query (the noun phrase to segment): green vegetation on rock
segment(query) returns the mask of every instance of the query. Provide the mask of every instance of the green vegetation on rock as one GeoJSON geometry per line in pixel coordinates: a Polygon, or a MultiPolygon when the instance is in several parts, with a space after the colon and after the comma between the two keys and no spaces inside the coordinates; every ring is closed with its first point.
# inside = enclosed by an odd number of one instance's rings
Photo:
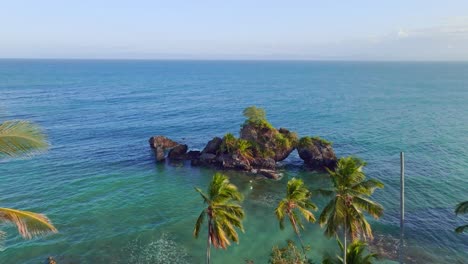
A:
{"type": "Polygon", "coordinates": [[[314,142],[319,142],[323,144],[324,145],[332,145],[332,142],[317,136],[309,137],[311,136],[307,136],[303,137],[299,140],[298,145],[300,147],[308,147],[314,144],[314,142]]]}
{"type": "Polygon", "coordinates": [[[235,151],[236,143],[237,145],[237,140],[235,136],[231,133],[227,133],[223,138],[223,140],[221,146],[221,151],[224,152],[232,153],[235,151]]]}
{"type": "Polygon", "coordinates": [[[238,139],[237,141],[236,148],[237,154],[242,157],[248,160],[252,160],[253,159],[253,155],[252,148],[251,150],[252,145],[249,141],[242,139],[238,139]]]}
{"type": "Polygon", "coordinates": [[[253,158],[253,154],[252,143],[247,140],[243,139],[237,139],[233,134],[229,133],[227,133],[223,138],[223,140],[220,148],[222,152],[225,152],[231,154],[236,154],[243,158],[248,160],[252,160],[253,158]]]}
{"type": "Polygon", "coordinates": [[[243,114],[247,119],[244,124],[245,125],[251,124],[257,126],[255,127],[262,128],[273,129],[273,126],[268,122],[266,118],[266,114],[265,110],[261,108],[257,108],[256,106],[249,106],[243,110],[243,114]]]}
{"type": "Polygon", "coordinates": [[[303,254],[301,254],[300,250],[296,247],[293,241],[289,240],[287,242],[287,246],[280,248],[277,246],[273,247],[272,252],[269,263],[272,264],[309,264],[313,262],[311,262],[305,258],[303,254]]]}

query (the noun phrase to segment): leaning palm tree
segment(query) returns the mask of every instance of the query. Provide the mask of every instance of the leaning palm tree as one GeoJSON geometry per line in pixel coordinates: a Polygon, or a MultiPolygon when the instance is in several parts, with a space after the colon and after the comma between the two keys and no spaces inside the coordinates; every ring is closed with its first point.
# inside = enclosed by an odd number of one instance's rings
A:
{"type": "MultiPolygon", "coordinates": [[[[372,253],[366,254],[367,243],[357,240],[352,243],[347,247],[346,254],[347,260],[347,264],[372,264],[372,261],[378,258],[378,254],[372,253]]],[[[339,256],[333,257],[327,256],[323,259],[322,264],[343,264],[344,262],[343,257],[339,256]]],[[[341,251],[344,253],[344,247],[342,243],[337,238],[337,241],[341,251]]]]}
{"type": "Polygon", "coordinates": [[[286,197],[281,200],[275,210],[275,213],[279,221],[280,227],[282,229],[284,229],[284,220],[287,216],[301,244],[305,256],[305,247],[301,237],[299,228],[304,229],[304,227],[299,216],[298,212],[304,217],[307,222],[315,222],[315,217],[311,210],[317,210],[317,206],[310,201],[311,193],[304,184],[304,182],[300,179],[293,178],[287,182],[287,188],[286,197]]]}
{"type": "MultiPolygon", "coordinates": [[[[39,127],[27,121],[7,121],[0,124],[0,158],[5,157],[16,157],[22,155],[30,155],[38,151],[46,149],[47,145],[44,135],[39,127]]],[[[52,232],[56,234],[57,230],[46,216],[32,212],[6,208],[0,208],[0,223],[10,223],[16,225],[19,233],[23,238],[31,239],[32,237],[52,232]]],[[[0,231],[0,239],[4,237],[4,232],[0,231]]]]}
{"type": "MultiPolygon", "coordinates": [[[[457,215],[464,214],[468,214],[468,201],[466,201],[458,204],[455,210],[455,214],[457,215]]],[[[456,228],[455,231],[458,233],[462,233],[466,230],[468,230],[468,223],[467,225],[463,225],[456,228]]]]}
{"type": "Polygon", "coordinates": [[[208,189],[208,193],[206,195],[200,188],[195,188],[197,192],[201,195],[207,207],[202,211],[196,222],[194,233],[195,238],[198,238],[201,226],[206,216],[207,217],[208,227],[206,262],[209,264],[211,260],[210,256],[211,244],[215,248],[221,248],[226,249],[230,245],[230,241],[239,242],[238,232],[237,234],[235,227],[239,228],[242,232],[244,231],[242,223],[244,216],[244,212],[239,202],[243,199],[242,194],[238,191],[237,187],[229,182],[228,178],[220,173],[216,173],[211,182],[208,189]]]}
{"type": "MultiPolygon", "coordinates": [[[[383,188],[384,184],[375,179],[365,180],[365,175],[362,168],[366,165],[361,159],[353,157],[344,157],[339,160],[335,171],[328,170],[333,186],[332,190],[319,190],[319,194],[332,195],[333,197],[323,210],[319,218],[319,222],[321,226],[326,226],[325,231],[325,235],[330,237],[334,236],[337,237],[339,229],[343,228],[343,234],[344,248],[347,248],[347,237],[350,236],[353,241],[360,237],[364,239],[373,239],[371,227],[364,215],[364,211],[375,218],[379,218],[383,213],[383,207],[379,204],[369,199],[369,196],[373,193],[376,188],[383,188]]],[[[343,262],[347,264],[346,254],[343,254],[343,262]]]]}

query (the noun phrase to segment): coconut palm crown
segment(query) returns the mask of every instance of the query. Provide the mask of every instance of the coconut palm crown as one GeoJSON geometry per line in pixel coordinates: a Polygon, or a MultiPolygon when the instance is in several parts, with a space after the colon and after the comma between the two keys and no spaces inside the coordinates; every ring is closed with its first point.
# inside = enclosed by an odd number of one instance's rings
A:
{"type": "MultiPolygon", "coordinates": [[[[333,196],[323,210],[319,218],[319,222],[321,226],[325,226],[325,235],[331,237],[333,236],[338,237],[338,232],[341,228],[343,232],[344,248],[347,248],[347,237],[350,236],[354,241],[360,237],[365,240],[373,238],[371,227],[363,213],[367,213],[375,218],[379,218],[383,213],[383,207],[379,204],[369,199],[369,196],[373,193],[376,188],[382,188],[385,186],[380,181],[373,179],[367,180],[362,168],[366,165],[362,160],[355,157],[344,157],[339,160],[334,171],[328,170],[333,186],[331,190],[318,190],[321,194],[333,196]]],[[[346,255],[344,254],[343,259],[346,264],[346,255]]]]}
{"type": "Polygon", "coordinates": [[[321,225],[326,227],[324,232],[328,236],[336,236],[339,228],[344,227],[348,228],[348,233],[353,239],[360,237],[373,239],[371,228],[364,215],[364,211],[375,218],[379,218],[383,213],[383,207],[379,204],[373,201],[368,198],[376,188],[383,188],[384,184],[375,179],[364,180],[366,177],[362,169],[366,164],[361,160],[355,157],[344,157],[339,160],[335,171],[328,170],[333,186],[332,190],[320,190],[320,193],[327,195],[333,195],[333,197],[323,210],[318,221],[321,225]]]}
{"type": "Polygon", "coordinates": [[[308,222],[315,222],[316,220],[314,214],[310,211],[317,211],[317,206],[310,200],[311,196],[311,193],[304,184],[304,182],[300,179],[293,178],[287,182],[287,186],[286,197],[281,200],[278,205],[275,211],[276,216],[279,221],[280,228],[284,230],[284,221],[287,216],[292,226],[294,231],[298,237],[304,251],[305,251],[304,245],[301,238],[299,228],[304,229],[304,225],[302,223],[300,215],[308,222]]]}
{"type": "MultiPolygon", "coordinates": [[[[357,240],[350,244],[347,248],[346,252],[347,260],[347,264],[372,264],[372,261],[378,258],[378,254],[370,252],[367,252],[367,243],[357,240]]],[[[327,256],[323,259],[322,264],[344,264],[343,258],[339,255],[335,256],[336,257],[327,256]]],[[[337,241],[342,253],[344,251],[344,247],[340,240],[337,239],[337,241]]]]}
{"type": "MultiPolygon", "coordinates": [[[[17,157],[21,155],[30,155],[46,149],[48,145],[42,130],[38,126],[26,121],[6,121],[0,124],[0,158],[5,157],[17,157]]],[[[46,216],[32,212],[6,208],[0,208],[0,223],[8,223],[16,225],[19,233],[23,238],[30,239],[37,236],[49,233],[56,233],[57,229],[53,226],[51,222],[46,216]]],[[[0,230],[0,239],[5,237],[5,233],[0,230]]]]}
{"type": "Polygon", "coordinates": [[[232,243],[229,241],[239,242],[238,234],[235,228],[239,228],[242,232],[244,231],[242,223],[244,216],[244,211],[239,203],[243,199],[242,195],[238,190],[236,186],[229,182],[228,178],[220,173],[216,173],[213,178],[209,186],[207,195],[200,188],[195,188],[200,195],[207,206],[201,213],[197,219],[193,234],[197,239],[199,235],[200,230],[205,218],[207,218],[208,225],[207,250],[207,263],[210,263],[210,251],[211,245],[216,248],[226,249],[232,243]]]}

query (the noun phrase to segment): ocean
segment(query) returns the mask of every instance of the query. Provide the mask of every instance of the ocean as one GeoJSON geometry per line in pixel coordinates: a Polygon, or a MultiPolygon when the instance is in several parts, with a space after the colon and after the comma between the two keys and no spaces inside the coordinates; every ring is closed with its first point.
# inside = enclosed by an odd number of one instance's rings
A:
{"type": "MultiPolygon", "coordinates": [[[[406,159],[406,236],[405,257],[409,263],[468,263],[468,234],[455,234],[454,227],[468,222],[468,217],[455,216],[454,209],[457,203],[468,199],[468,63],[432,62],[325,62],[291,61],[182,61],[106,60],[0,60],[0,120],[23,119],[34,121],[45,129],[51,146],[46,153],[29,158],[0,160],[0,206],[44,213],[54,222],[60,233],[27,241],[20,238],[12,226],[1,226],[8,235],[0,255],[0,263],[40,263],[52,255],[61,263],[203,263],[206,249],[205,229],[198,240],[192,236],[195,220],[203,208],[201,197],[194,190],[195,186],[205,189],[216,170],[180,163],[156,164],[147,140],[154,135],[164,135],[200,151],[211,138],[230,132],[237,135],[243,121],[242,110],[251,104],[264,108],[271,123],[276,127],[285,127],[297,132],[299,136],[318,135],[331,141],[338,156],[356,155],[367,162],[365,173],[384,182],[385,188],[374,193],[373,198],[385,207],[384,217],[371,221],[376,239],[371,244],[387,257],[396,259],[399,234],[399,153],[404,150],[406,159]]],[[[280,230],[273,211],[275,204],[284,195],[287,179],[300,176],[311,189],[327,186],[329,180],[326,174],[305,170],[297,153],[293,153],[281,166],[284,177],[277,182],[238,172],[225,172],[245,196],[245,233],[240,235],[240,243],[223,250],[212,250],[213,263],[243,263],[247,260],[267,264],[273,245],[285,245],[287,239],[295,239],[292,229],[280,230]]],[[[303,239],[311,248],[309,255],[317,263],[324,254],[337,252],[336,241],[325,237],[318,224],[307,224],[303,239]]],[[[322,209],[327,198],[313,197],[322,209]]]]}

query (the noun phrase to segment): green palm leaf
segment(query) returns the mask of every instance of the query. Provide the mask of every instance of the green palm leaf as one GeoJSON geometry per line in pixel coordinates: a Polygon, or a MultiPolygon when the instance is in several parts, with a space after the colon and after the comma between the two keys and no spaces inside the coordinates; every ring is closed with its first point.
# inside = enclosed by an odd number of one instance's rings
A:
{"type": "MultiPolygon", "coordinates": [[[[370,252],[368,252],[367,248],[367,244],[361,241],[357,240],[352,243],[348,246],[346,250],[347,264],[372,264],[374,260],[378,259],[378,254],[370,252]]],[[[327,255],[323,258],[322,264],[340,264],[344,263],[342,255],[344,252],[344,246],[338,238],[337,242],[342,253],[334,257],[327,255]]]]}
{"type": "Polygon", "coordinates": [[[455,214],[458,215],[463,214],[467,214],[468,212],[468,201],[464,201],[466,202],[462,202],[458,204],[455,210],[455,214]]]}
{"type": "Polygon", "coordinates": [[[57,233],[57,230],[46,216],[28,211],[24,211],[6,208],[0,208],[0,221],[3,222],[15,224],[21,236],[25,238],[30,239],[35,236],[40,236],[49,233],[57,233]]]}
{"type": "MultiPolygon", "coordinates": [[[[468,212],[468,201],[466,201],[458,204],[455,210],[455,214],[458,215],[463,214],[467,214],[468,212]]],[[[462,225],[464,226],[460,226],[455,229],[455,232],[459,233],[463,233],[466,230],[468,230],[468,225],[462,225]]]]}
{"type": "MultiPolygon", "coordinates": [[[[335,170],[328,170],[333,187],[333,194],[334,196],[324,208],[319,218],[320,225],[325,227],[325,235],[331,237],[337,237],[341,230],[344,230],[344,243],[346,248],[346,238],[350,236],[354,242],[359,238],[372,239],[372,230],[364,214],[368,214],[378,219],[383,213],[383,207],[379,204],[371,200],[369,196],[378,188],[384,188],[383,183],[375,179],[371,179],[367,180],[363,169],[366,164],[365,162],[355,157],[343,157],[338,162],[335,170]]],[[[356,243],[354,249],[360,249],[356,243]]],[[[350,263],[351,255],[346,261],[350,263]]],[[[325,194],[330,194],[330,192],[322,192],[325,194]]],[[[344,256],[338,259],[344,260],[344,256]]]]}
{"type": "Polygon", "coordinates": [[[193,234],[195,238],[198,238],[200,230],[205,218],[207,218],[208,224],[208,233],[207,237],[208,241],[207,252],[207,263],[210,263],[210,251],[211,245],[216,248],[221,248],[225,249],[233,242],[239,242],[239,237],[236,228],[243,232],[244,230],[242,223],[244,216],[244,212],[241,205],[239,203],[244,198],[238,190],[236,186],[229,182],[228,178],[220,173],[216,173],[209,185],[207,195],[200,188],[194,188],[201,196],[204,203],[208,205],[200,214],[196,222],[193,234]]]}
{"type": "Polygon", "coordinates": [[[466,229],[468,232],[468,225],[462,225],[464,226],[460,226],[455,229],[455,232],[458,233],[463,233],[466,229]]]}
{"type": "Polygon", "coordinates": [[[0,156],[6,156],[15,157],[24,154],[32,154],[37,151],[44,150],[46,149],[48,145],[46,141],[45,136],[40,128],[36,125],[27,121],[20,121],[7,121],[1,124],[0,125],[0,156]]]}
{"type": "Polygon", "coordinates": [[[358,208],[366,212],[375,218],[377,218],[381,217],[383,213],[383,209],[382,205],[379,204],[368,199],[364,197],[357,196],[353,196],[353,205],[354,205],[358,208]]]}
{"type": "Polygon", "coordinates": [[[304,229],[304,224],[303,226],[300,216],[301,214],[307,222],[315,222],[316,220],[314,215],[311,210],[316,211],[317,207],[310,199],[312,194],[306,187],[304,183],[301,179],[292,178],[292,179],[288,181],[286,191],[286,197],[281,200],[275,210],[275,213],[280,225],[280,229],[284,229],[284,220],[287,216],[301,244],[305,255],[305,247],[300,236],[300,229],[304,229]]]}
{"type": "Polygon", "coordinates": [[[195,229],[194,227],[194,231],[193,233],[195,238],[198,238],[199,233],[201,228],[202,222],[203,224],[204,218],[206,213],[204,209],[201,214],[199,216],[196,222],[195,229]]]}

